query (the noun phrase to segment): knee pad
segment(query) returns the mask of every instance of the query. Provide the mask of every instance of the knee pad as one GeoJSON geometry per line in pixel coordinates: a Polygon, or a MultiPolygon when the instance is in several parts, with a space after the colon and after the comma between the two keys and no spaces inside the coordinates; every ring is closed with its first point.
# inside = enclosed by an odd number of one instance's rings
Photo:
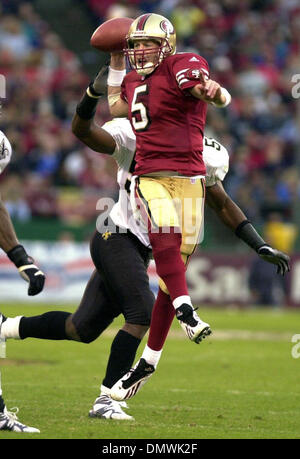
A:
{"type": "Polygon", "coordinates": [[[113,319],[99,323],[98,321],[93,321],[92,323],[88,321],[77,321],[76,326],[74,323],[76,330],[76,331],[82,342],[87,344],[92,342],[99,337],[106,328],[112,323],[113,319]]]}
{"type": "Polygon", "coordinates": [[[101,332],[99,333],[94,333],[90,332],[84,333],[86,332],[81,332],[77,334],[81,337],[80,338],[82,343],[88,344],[92,342],[97,338],[100,336],[101,332]]]}
{"type": "Polygon", "coordinates": [[[142,304],[138,305],[137,304],[135,308],[132,303],[128,308],[124,307],[124,317],[126,322],[132,324],[146,326],[150,326],[152,311],[154,304],[155,299],[154,296],[147,299],[148,298],[141,299],[142,304]]]}

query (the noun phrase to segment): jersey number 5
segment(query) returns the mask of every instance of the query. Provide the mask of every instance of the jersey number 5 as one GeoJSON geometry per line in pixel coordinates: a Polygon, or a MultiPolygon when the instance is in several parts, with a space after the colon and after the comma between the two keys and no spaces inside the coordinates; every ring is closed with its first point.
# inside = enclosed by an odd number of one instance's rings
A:
{"type": "Polygon", "coordinates": [[[148,94],[148,90],[147,83],[143,85],[135,88],[134,94],[131,106],[132,123],[135,130],[138,131],[143,131],[147,130],[149,126],[151,121],[147,107],[141,102],[139,100],[139,96],[148,94]]]}

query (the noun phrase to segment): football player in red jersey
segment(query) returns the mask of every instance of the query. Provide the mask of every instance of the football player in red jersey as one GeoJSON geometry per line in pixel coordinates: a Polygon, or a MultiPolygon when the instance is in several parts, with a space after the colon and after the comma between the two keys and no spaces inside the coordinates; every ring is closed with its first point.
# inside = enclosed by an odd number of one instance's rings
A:
{"type": "MultiPolygon", "coordinates": [[[[128,116],[136,137],[135,197],[137,206],[146,224],[160,281],[160,289],[157,302],[171,301],[176,312],[176,316],[188,337],[197,343],[211,333],[210,326],[199,318],[194,309],[187,288],[185,273],[188,260],[195,249],[202,229],[203,218],[205,165],[202,158],[203,138],[208,102],[224,108],[230,102],[231,98],[228,92],[217,83],[209,78],[209,68],[205,59],[194,53],[176,53],[176,35],[172,24],[165,17],[155,14],[144,14],[133,22],[128,32],[126,53],[133,70],[126,75],[120,87],[107,85],[110,109],[113,116],[128,116]]],[[[160,329],[160,321],[152,320],[150,335],[159,340],[160,329]]],[[[149,359],[152,359],[155,347],[149,346],[149,359]]]]}
{"type": "MultiPolygon", "coordinates": [[[[94,81],[90,84],[76,110],[72,126],[74,134],[88,146],[98,152],[111,154],[118,164],[119,168],[117,180],[120,186],[120,196],[109,216],[115,226],[113,234],[106,238],[107,226],[102,229],[98,226],[91,245],[91,254],[99,273],[94,272],[85,290],[81,303],[74,314],[61,311],[51,311],[39,316],[6,318],[0,334],[4,338],[25,339],[31,337],[43,339],[66,339],[80,341],[87,343],[97,338],[121,311],[125,319],[124,327],[116,335],[112,344],[105,377],[101,385],[100,392],[89,414],[94,417],[122,420],[134,419],[125,413],[120,405],[111,398],[111,389],[119,378],[128,372],[134,361],[134,357],[142,336],[146,333],[151,318],[147,319],[148,313],[152,311],[154,300],[147,275],[147,266],[150,255],[148,234],[135,224],[132,218],[132,210],[128,196],[136,145],[135,137],[127,119],[117,119],[107,123],[101,129],[94,120],[95,110],[102,91],[101,75],[103,68],[94,81]]],[[[206,138],[204,152],[206,171],[207,202],[216,212],[225,225],[232,229],[238,236],[268,262],[276,264],[280,274],[284,275],[289,269],[288,256],[266,245],[242,212],[225,192],[221,184],[228,169],[228,152],[216,140],[206,138]]],[[[160,354],[174,316],[175,311],[168,295],[160,291],[167,302],[156,302],[153,317],[157,315],[160,328],[154,342],[151,328],[148,344],[152,345],[156,359],[160,354]]],[[[120,84],[124,75],[123,70],[116,70],[122,62],[122,56],[112,55],[108,81],[111,86],[120,84]]],[[[125,398],[134,395],[141,386],[140,381],[126,391],[125,398]]],[[[148,368],[152,368],[152,359],[148,368]]]]}

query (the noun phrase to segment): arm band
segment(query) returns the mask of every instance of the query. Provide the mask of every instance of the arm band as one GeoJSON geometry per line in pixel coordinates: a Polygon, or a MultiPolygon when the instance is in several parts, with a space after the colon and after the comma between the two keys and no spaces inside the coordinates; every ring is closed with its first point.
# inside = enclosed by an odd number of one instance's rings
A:
{"type": "Polygon", "coordinates": [[[109,67],[108,77],[107,81],[107,85],[113,87],[117,87],[121,86],[124,76],[125,78],[126,73],[126,69],[122,70],[116,70],[109,67]]]}
{"type": "Polygon", "coordinates": [[[14,263],[17,268],[22,267],[20,266],[31,264],[33,263],[33,258],[29,257],[24,248],[22,245],[17,245],[7,253],[8,258],[14,263]]]}
{"type": "Polygon", "coordinates": [[[248,220],[244,220],[244,221],[240,223],[237,227],[235,231],[236,236],[243,240],[246,244],[256,251],[261,247],[264,245],[268,245],[266,243],[248,220]]]}
{"type": "Polygon", "coordinates": [[[81,100],[78,104],[76,108],[76,112],[79,117],[85,120],[89,120],[93,118],[96,112],[96,107],[99,99],[102,95],[95,92],[93,88],[92,84],[90,84],[81,100]]]}

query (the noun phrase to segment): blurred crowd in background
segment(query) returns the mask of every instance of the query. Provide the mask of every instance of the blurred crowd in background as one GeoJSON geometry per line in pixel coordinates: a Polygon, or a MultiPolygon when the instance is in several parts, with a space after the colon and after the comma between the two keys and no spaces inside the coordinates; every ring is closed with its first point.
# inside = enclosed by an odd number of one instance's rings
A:
{"type": "MultiPolygon", "coordinates": [[[[111,0],[87,0],[84,4],[91,18],[91,33],[97,25],[114,16],[136,17],[145,12],[156,12],[169,18],[177,30],[177,51],[191,51],[202,55],[209,63],[212,77],[229,90],[233,97],[231,105],[222,111],[209,107],[206,133],[222,143],[230,152],[230,171],[225,181],[226,189],[255,225],[265,225],[268,241],[275,237],[275,246],[290,253],[296,240],[295,211],[300,195],[299,100],[292,97],[292,76],[300,72],[300,6],[298,0],[165,0],[147,1],[129,0],[116,2],[111,0]]],[[[97,214],[95,202],[102,196],[117,197],[116,167],[112,159],[94,153],[80,143],[71,132],[71,121],[76,106],[89,82],[89,78],[79,57],[71,50],[66,48],[60,37],[50,28],[46,18],[37,14],[33,2],[13,0],[1,0],[0,35],[0,73],[7,77],[7,96],[4,101],[0,124],[12,143],[14,152],[12,163],[0,180],[0,188],[13,218],[27,220],[33,217],[53,217],[78,221],[93,220],[97,214]]],[[[99,105],[96,121],[100,124],[110,119],[107,104],[104,99],[99,105]]],[[[87,53],[90,45],[86,43],[87,53]]]]}

